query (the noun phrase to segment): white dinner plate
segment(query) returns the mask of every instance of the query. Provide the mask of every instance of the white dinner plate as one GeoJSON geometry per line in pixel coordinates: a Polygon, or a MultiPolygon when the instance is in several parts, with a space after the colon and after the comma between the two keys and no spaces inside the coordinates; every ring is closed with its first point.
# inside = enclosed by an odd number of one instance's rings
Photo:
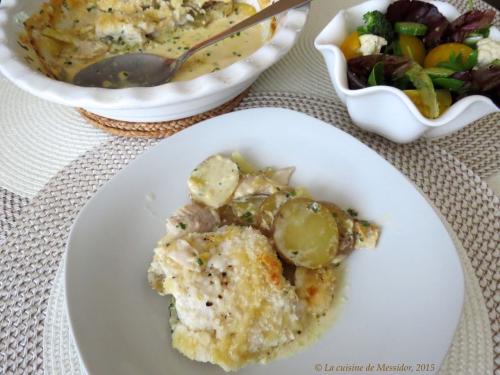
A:
{"type": "Polygon", "coordinates": [[[291,184],[309,187],[314,196],[356,209],[364,217],[382,225],[382,234],[377,249],[354,251],[347,264],[345,302],[330,329],[315,343],[292,357],[275,361],[267,365],[253,365],[242,370],[241,374],[301,374],[336,373],[348,374],[377,373],[369,371],[348,371],[348,366],[396,366],[392,374],[409,372],[400,366],[426,367],[425,374],[432,374],[438,369],[449,347],[460,316],[464,295],[464,278],[457,253],[444,225],[424,198],[406,178],[380,156],[354,138],[330,125],[300,113],[282,109],[252,109],[229,114],[205,121],[168,138],[136,159],[101,189],[82,210],[74,224],[69,238],[65,268],[66,297],[70,323],[82,362],[90,374],[106,375],[149,374],[221,374],[222,370],[216,366],[188,360],[172,348],[168,323],[168,299],[156,294],[148,285],[146,275],[156,242],[164,233],[164,219],[177,208],[188,201],[186,181],[193,168],[211,154],[239,151],[260,166],[297,167],[291,184]],[[343,372],[337,366],[346,366],[343,372]]]}

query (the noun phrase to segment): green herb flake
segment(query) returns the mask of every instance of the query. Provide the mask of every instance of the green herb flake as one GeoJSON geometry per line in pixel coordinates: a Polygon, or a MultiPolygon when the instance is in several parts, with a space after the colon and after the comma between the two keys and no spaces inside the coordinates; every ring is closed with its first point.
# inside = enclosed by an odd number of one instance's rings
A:
{"type": "Polygon", "coordinates": [[[182,230],[184,230],[188,227],[187,226],[185,223],[181,222],[180,221],[179,226],[182,230]]]}
{"type": "Polygon", "coordinates": [[[203,261],[202,259],[198,257],[196,260],[198,265],[201,266],[205,263],[203,261]]]}
{"type": "Polygon", "coordinates": [[[365,227],[369,227],[370,225],[370,223],[369,222],[365,220],[362,220],[358,222],[360,223],[360,224],[365,227]]]}
{"type": "Polygon", "coordinates": [[[354,217],[357,217],[358,216],[358,212],[351,208],[349,208],[348,210],[347,208],[347,212],[350,216],[354,217]]]}

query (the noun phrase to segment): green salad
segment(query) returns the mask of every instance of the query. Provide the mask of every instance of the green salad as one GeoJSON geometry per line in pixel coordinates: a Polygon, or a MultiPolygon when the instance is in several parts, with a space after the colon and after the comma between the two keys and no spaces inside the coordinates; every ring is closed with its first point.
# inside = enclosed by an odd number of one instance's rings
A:
{"type": "Polygon", "coordinates": [[[363,16],[363,23],[343,41],[341,49],[347,59],[348,71],[348,80],[350,89],[360,89],[372,86],[387,85],[401,89],[413,102],[424,116],[433,119],[439,117],[456,101],[466,96],[478,94],[491,98],[498,107],[500,103],[500,41],[493,39],[490,35],[496,11],[471,9],[453,21],[448,21],[434,5],[422,1],[410,0],[399,0],[390,4],[385,14],[376,10],[368,12],[363,16]]]}

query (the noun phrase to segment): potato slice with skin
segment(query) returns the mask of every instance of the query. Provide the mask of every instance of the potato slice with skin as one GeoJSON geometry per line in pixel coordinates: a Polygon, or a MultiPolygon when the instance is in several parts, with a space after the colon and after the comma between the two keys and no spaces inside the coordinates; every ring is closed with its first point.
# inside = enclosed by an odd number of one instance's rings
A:
{"type": "Polygon", "coordinates": [[[241,153],[237,152],[233,152],[231,156],[231,159],[237,164],[240,171],[240,172],[245,173],[252,173],[256,171],[257,170],[251,163],[247,161],[241,153]]]}
{"type": "Polygon", "coordinates": [[[237,164],[230,159],[219,155],[215,155],[205,160],[195,168],[188,180],[188,186],[191,197],[194,201],[202,203],[213,208],[218,208],[225,204],[230,199],[239,183],[239,173],[237,164]]]}
{"type": "Polygon", "coordinates": [[[290,193],[279,192],[271,195],[265,200],[264,200],[259,209],[257,220],[259,227],[265,232],[272,232],[274,219],[281,206],[285,203],[290,199],[290,193]]]}
{"type": "Polygon", "coordinates": [[[268,233],[272,232],[275,217],[282,205],[291,199],[301,197],[310,197],[310,193],[304,188],[299,187],[289,191],[276,193],[269,196],[263,201],[259,209],[256,220],[258,226],[263,232],[268,233]]]}
{"type": "Polygon", "coordinates": [[[333,217],[336,219],[338,227],[339,233],[339,252],[348,252],[354,249],[354,242],[355,242],[353,229],[354,225],[354,221],[350,215],[336,205],[330,202],[322,202],[331,212],[333,217]]]}
{"type": "Polygon", "coordinates": [[[282,257],[295,265],[313,269],[322,267],[331,263],[337,253],[339,245],[339,235],[336,221],[327,207],[316,201],[305,198],[295,198],[285,203],[280,209],[275,219],[273,237],[277,248],[282,257]]]}

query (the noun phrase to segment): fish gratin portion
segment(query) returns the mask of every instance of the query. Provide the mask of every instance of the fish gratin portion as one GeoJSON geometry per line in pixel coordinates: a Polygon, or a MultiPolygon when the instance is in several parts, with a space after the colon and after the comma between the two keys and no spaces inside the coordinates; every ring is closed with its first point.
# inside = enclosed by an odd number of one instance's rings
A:
{"type": "Polygon", "coordinates": [[[149,274],[150,282],[160,295],[171,294],[176,302],[171,308],[172,343],[175,348],[191,359],[216,364],[227,370],[234,370],[250,362],[258,362],[266,357],[267,351],[294,339],[298,326],[297,304],[298,298],[291,284],[283,277],[281,263],[267,238],[251,227],[227,226],[214,232],[189,234],[185,237],[157,246],[149,274]]]}
{"type": "MultiPolygon", "coordinates": [[[[37,62],[43,72],[54,78],[64,81],[71,82],[75,74],[86,66],[108,57],[126,53],[151,53],[170,58],[175,58],[194,45],[224,30],[248,17],[256,12],[255,8],[248,4],[231,0],[49,0],[41,5],[40,10],[24,21],[25,33],[19,37],[21,45],[30,52],[29,58],[33,63],[37,62]]],[[[173,79],[184,80],[224,68],[234,62],[251,54],[263,44],[267,37],[265,26],[257,25],[203,50],[191,57],[173,79]]],[[[266,6],[267,0],[260,0],[262,6],[266,6]]]]}
{"type": "Polygon", "coordinates": [[[191,202],[175,211],[166,221],[166,234],[155,249],[148,275],[149,284],[162,296],[171,295],[170,320],[173,347],[190,359],[216,364],[228,371],[236,370],[250,363],[266,363],[270,360],[292,354],[314,341],[329,326],[341,284],[344,259],[356,248],[374,248],[377,243],[381,228],[370,222],[358,219],[355,210],[344,210],[330,202],[314,200],[306,188],[294,188],[288,183],[295,168],[275,168],[256,169],[238,153],[229,158],[221,155],[211,156],[196,167],[187,181],[191,202]]]}

